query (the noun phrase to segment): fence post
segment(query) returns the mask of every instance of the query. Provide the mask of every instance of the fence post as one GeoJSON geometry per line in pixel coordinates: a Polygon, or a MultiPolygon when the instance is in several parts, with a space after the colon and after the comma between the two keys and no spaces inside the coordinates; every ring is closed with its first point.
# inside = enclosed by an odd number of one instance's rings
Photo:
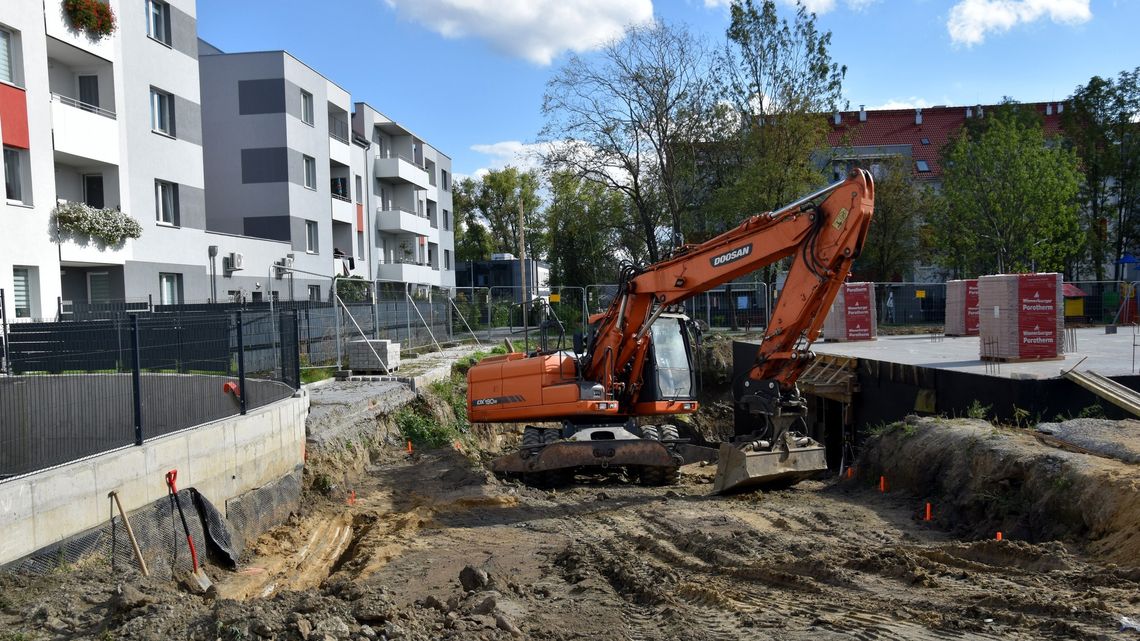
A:
{"type": "Polygon", "coordinates": [[[0,327],[2,342],[0,344],[3,348],[3,361],[4,371],[7,375],[11,375],[11,361],[10,346],[8,336],[8,326],[5,297],[5,293],[4,289],[0,288],[0,327]]]}
{"type": "Polygon", "coordinates": [[[236,318],[237,343],[238,355],[238,372],[240,396],[239,395],[240,411],[241,416],[246,414],[246,384],[244,354],[244,345],[242,311],[236,311],[236,318]]]}
{"type": "Polygon", "coordinates": [[[142,408],[141,403],[141,361],[138,319],[137,314],[130,314],[131,328],[132,360],[132,379],[134,410],[135,445],[140,447],[143,443],[142,408]]]}
{"type": "Polygon", "coordinates": [[[337,363],[337,370],[343,369],[342,362],[342,325],[340,305],[338,303],[339,299],[338,286],[338,278],[334,277],[332,280],[332,302],[335,315],[334,318],[335,324],[337,363]]]}

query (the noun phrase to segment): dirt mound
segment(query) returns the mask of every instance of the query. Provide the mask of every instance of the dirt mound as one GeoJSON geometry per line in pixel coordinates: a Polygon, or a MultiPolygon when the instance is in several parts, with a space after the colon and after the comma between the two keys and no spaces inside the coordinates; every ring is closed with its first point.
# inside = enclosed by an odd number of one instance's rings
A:
{"type": "Polygon", "coordinates": [[[875,484],[884,475],[891,489],[910,492],[934,505],[934,523],[964,537],[993,539],[1000,530],[1005,538],[1034,542],[1065,541],[1103,559],[1131,566],[1140,566],[1140,537],[1133,535],[1140,526],[1140,467],[1109,458],[1059,449],[1038,441],[1030,431],[995,427],[980,420],[911,419],[888,429],[868,443],[856,467],[862,481],[875,484]]]}

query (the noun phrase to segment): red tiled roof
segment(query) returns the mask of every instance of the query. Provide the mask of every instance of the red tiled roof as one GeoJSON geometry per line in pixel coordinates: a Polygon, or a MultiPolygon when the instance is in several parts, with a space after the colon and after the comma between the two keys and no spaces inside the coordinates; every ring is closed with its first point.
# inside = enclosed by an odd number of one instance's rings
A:
{"type": "MultiPolygon", "coordinates": [[[[882,110],[868,110],[865,122],[859,122],[859,111],[840,112],[840,124],[835,124],[833,115],[828,118],[830,129],[828,136],[829,143],[834,149],[845,146],[860,147],[871,147],[897,145],[910,145],[913,162],[925,161],[929,164],[930,173],[919,172],[912,166],[916,177],[936,178],[941,176],[940,152],[950,138],[966,123],[968,109],[972,112],[972,117],[978,117],[979,109],[984,113],[992,111],[997,106],[991,105],[969,107],[930,107],[922,109],[922,124],[916,124],[916,109],[882,110]],[[924,137],[929,144],[921,144],[924,137]]],[[[1044,118],[1044,130],[1046,137],[1060,132],[1060,117],[1055,103],[1024,103],[1023,106],[1034,108],[1044,118]],[[1046,114],[1048,105],[1052,105],[1051,114],[1046,114]]]]}

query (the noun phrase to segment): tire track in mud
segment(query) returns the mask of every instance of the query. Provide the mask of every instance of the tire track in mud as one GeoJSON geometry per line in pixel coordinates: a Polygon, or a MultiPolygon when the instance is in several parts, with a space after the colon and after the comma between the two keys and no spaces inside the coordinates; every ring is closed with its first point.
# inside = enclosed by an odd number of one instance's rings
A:
{"type": "Polygon", "coordinates": [[[804,523],[821,513],[776,501],[765,505],[764,523],[795,523],[794,530],[754,529],[757,518],[737,519],[739,507],[716,505],[720,518],[692,519],[651,506],[576,517],[567,524],[579,538],[571,547],[583,566],[576,569],[601,576],[620,597],[630,637],[652,639],[678,635],[714,640],[756,638],[757,628],[782,630],[785,638],[931,639],[1092,638],[1101,633],[1104,612],[1086,608],[1078,617],[1071,606],[1038,604],[1018,596],[1037,588],[1043,572],[1074,574],[1061,546],[1015,544],[997,548],[984,541],[975,543],[935,542],[925,545],[900,542],[897,535],[846,528],[836,518],[824,523],[828,537],[813,536],[804,523]],[[823,550],[812,551],[802,538],[829,539],[823,550]]]}

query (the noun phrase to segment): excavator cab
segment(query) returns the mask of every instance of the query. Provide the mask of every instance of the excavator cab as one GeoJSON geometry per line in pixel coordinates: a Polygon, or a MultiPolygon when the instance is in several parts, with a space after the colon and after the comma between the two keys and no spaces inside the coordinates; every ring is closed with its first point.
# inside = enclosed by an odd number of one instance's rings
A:
{"type": "Polygon", "coordinates": [[[690,331],[691,323],[686,316],[679,314],[662,314],[653,324],[650,331],[652,345],[643,375],[644,385],[640,395],[641,401],[656,402],[683,402],[696,400],[698,385],[694,356],[698,346],[695,338],[690,331]]]}

